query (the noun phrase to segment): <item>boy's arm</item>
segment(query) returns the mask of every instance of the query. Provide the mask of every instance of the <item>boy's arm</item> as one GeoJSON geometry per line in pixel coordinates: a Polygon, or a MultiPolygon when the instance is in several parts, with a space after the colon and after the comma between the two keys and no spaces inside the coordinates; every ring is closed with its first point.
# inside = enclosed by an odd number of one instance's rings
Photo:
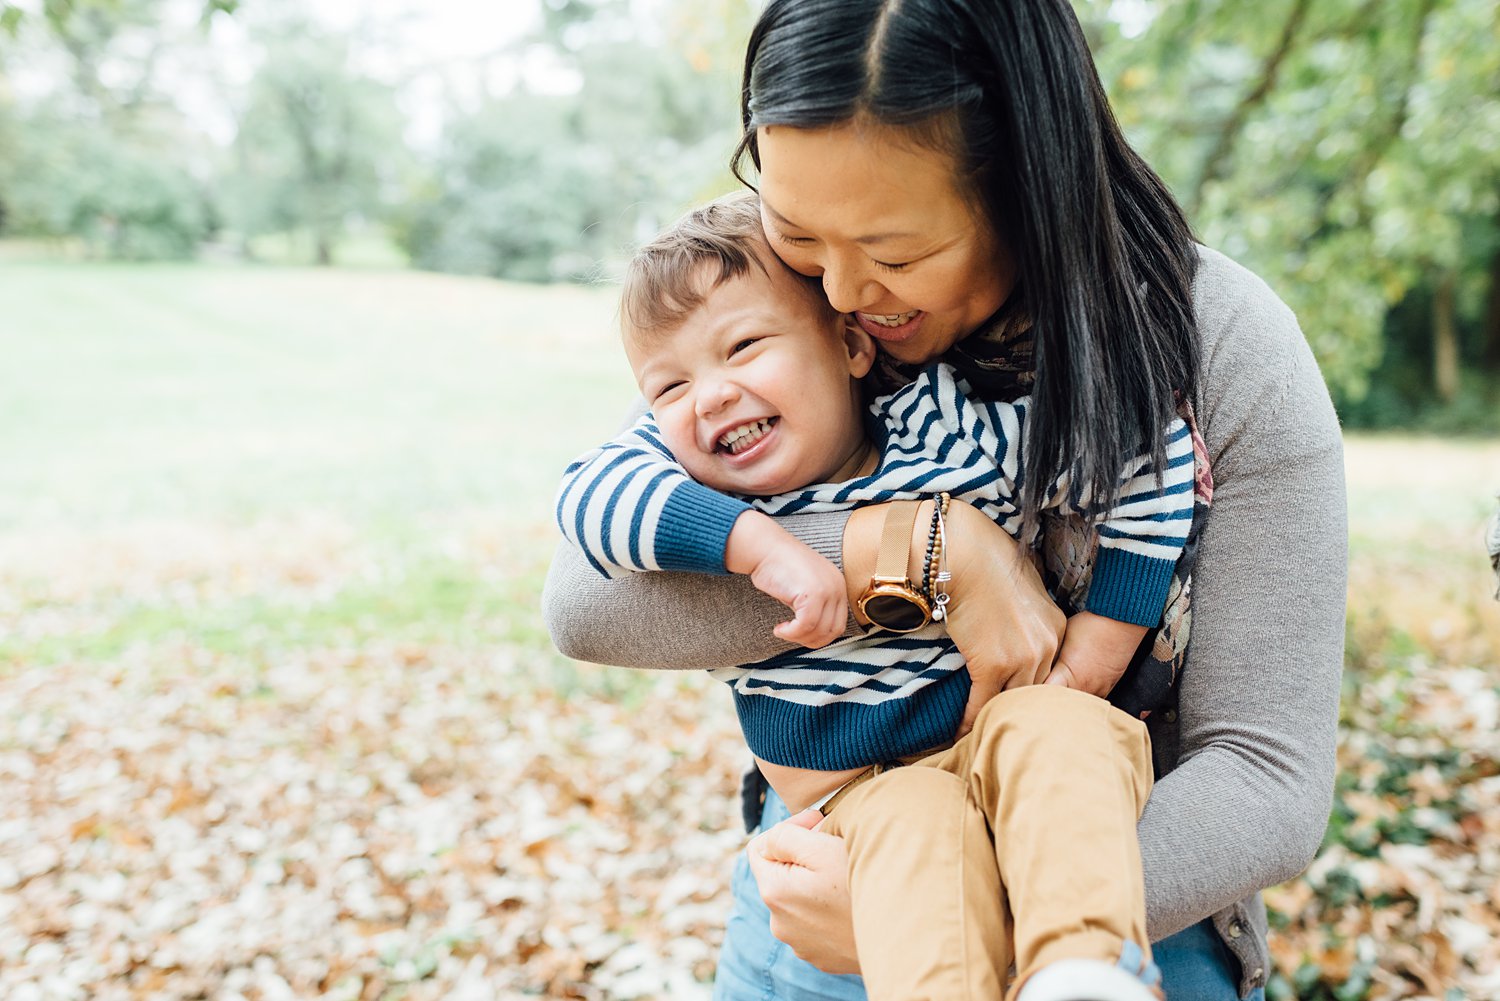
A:
{"type": "Polygon", "coordinates": [[[663,443],[649,413],[620,435],[568,465],[557,493],[555,515],[559,529],[601,576],[613,577],[629,571],[677,570],[726,574],[725,553],[732,530],[740,517],[751,506],[692,481],[663,443]]]}
{"type": "Polygon", "coordinates": [[[1061,650],[1049,681],[1105,697],[1123,674],[1148,631],[1159,623],[1176,564],[1180,559],[1192,518],[1194,498],[1193,448],[1190,431],[1179,417],[1170,424],[1164,434],[1166,465],[1159,485],[1149,452],[1130,459],[1122,473],[1118,500],[1101,522],[1099,544],[1084,610],[1070,617],[1061,650]]]}
{"type": "Polygon", "coordinates": [[[1099,545],[1084,608],[1095,615],[1153,629],[1160,621],[1176,563],[1180,560],[1192,520],[1194,500],[1194,460],[1191,433],[1182,418],[1174,418],[1164,432],[1165,465],[1158,484],[1157,469],[1148,450],[1128,460],[1122,472],[1117,500],[1101,521],[1099,545]]]}
{"type": "Polygon", "coordinates": [[[810,648],[825,646],[843,634],[849,613],[844,575],[836,565],[778,525],[775,520],[758,510],[745,512],[734,524],[723,556],[728,572],[747,574],[758,590],[782,602],[794,612],[793,619],[779,623],[771,630],[778,638],[810,648]]]}
{"type": "Polygon", "coordinates": [[[623,434],[569,464],[560,487],[555,511],[559,528],[601,575],[608,577],[631,571],[677,570],[704,573],[739,573],[749,575],[756,588],[791,608],[795,616],[771,630],[780,639],[810,647],[823,646],[843,633],[847,619],[844,582],[840,569],[760,512],[692,480],[664,445],[649,413],[623,434]]]}

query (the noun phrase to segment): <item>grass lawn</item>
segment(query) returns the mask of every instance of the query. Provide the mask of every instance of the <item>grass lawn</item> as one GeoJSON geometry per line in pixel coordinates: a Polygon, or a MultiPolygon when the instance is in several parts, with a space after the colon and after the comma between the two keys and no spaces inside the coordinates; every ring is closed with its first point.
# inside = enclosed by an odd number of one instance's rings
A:
{"type": "MultiPolygon", "coordinates": [[[[0,996],[47,977],[71,977],[81,996],[276,996],[275,977],[300,997],[460,997],[467,976],[508,996],[692,997],[702,993],[725,910],[723,867],[735,844],[732,787],[741,756],[727,702],[696,678],[661,678],[571,664],[550,650],[536,605],[553,543],[550,500],[561,465],[614,430],[635,393],[613,330],[612,290],[538,287],[404,271],[11,262],[0,267],[0,470],[0,780],[19,790],[0,816],[0,899],[0,996]],[[196,959],[206,918],[163,919],[150,948],[124,947],[166,904],[143,916],[125,892],[81,930],[68,908],[125,872],[142,881],[139,899],[197,899],[191,914],[234,914],[245,926],[196,959]],[[297,951],[324,932],[278,929],[245,897],[252,883],[278,914],[323,914],[340,946],[325,956],[297,951]],[[206,889],[174,883],[183,844],[217,872],[206,889]],[[367,863],[386,873],[367,887],[348,873],[367,863]],[[333,845],[348,829],[362,838],[363,854],[333,845]],[[46,855],[48,839],[74,844],[67,857],[46,855]],[[121,780],[137,792],[100,806],[121,780]],[[136,830],[148,820],[187,842],[136,830]]],[[[1500,615],[1480,536],[1500,485],[1500,444],[1349,435],[1346,443],[1352,529],[1345,771],[1333,840],[1312,873],[1272,896],[1282,930],[1277,998],[1405,997],[1496,960],[1468,928],[1484,928],[1482,874],[1459,870],[1468,854],[1500,851],[1500,761],[1485,714],[1499,702],[1500,615]],[[1387,854],[1386,842],[1428,852],[1419,860],[1387,854]],[[1449,965],[1417,968],[1432,949],[1449,965]]]]}
{"type": "Polygon", "coordinates": [[[612,292],[538,287],[410,272],[214,268],[200,266],[16,265],[0,278],[8,308],[0,344],[8,363],[0,377],[0,461],[9,473],[0,500],[0,558],[24,605],[61,605],[57,625],[0,635],[0,656],[24,662],[110,655],[140,638],[193,633],[214,647],[264,643],[319,644],[331,636],[393,635],[476,643],[520,636],[538,642],[534,597],[549,548],[551,495],[560,466],[617,424],[633,394],[629,372],[612,338],[612,292]],[[85,593],[96,613],[79,622],[75,598],[85,593]]]}

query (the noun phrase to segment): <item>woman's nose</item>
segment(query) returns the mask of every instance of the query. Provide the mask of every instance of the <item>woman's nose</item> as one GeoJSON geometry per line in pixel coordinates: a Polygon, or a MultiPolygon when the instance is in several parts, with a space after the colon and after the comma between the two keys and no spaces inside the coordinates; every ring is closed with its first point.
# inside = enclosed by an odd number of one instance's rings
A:
{"type": "Polygon", "coordinates": [[[879,297],[878,284],[869,278],[868,273],[856,268],[842,265],[826,266],[822,277],[825,294],[831,306],[839,313],[852,313],[862,309],[879,297]]]}

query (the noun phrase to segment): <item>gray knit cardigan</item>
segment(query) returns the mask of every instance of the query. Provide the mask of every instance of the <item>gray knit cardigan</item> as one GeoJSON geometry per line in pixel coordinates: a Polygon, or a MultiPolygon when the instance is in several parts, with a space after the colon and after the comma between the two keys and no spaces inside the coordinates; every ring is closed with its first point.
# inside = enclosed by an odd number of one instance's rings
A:
{"type": "MultiPolygon", "coordinates": [[[[1298,875],[1319,848],[1331,803],[1345,615],[1347,532],[1341,435],[1328,393],[1294,316],[1259,278],[1217,252],[1204,248],[1194,286],[1194,303],[1202,346],[1203,371],[1196,411],[1213,470],[1215,496],[1202,533],[1194,584],[1192,637],[1175,703],[1148,720],[1158,760],[1171,766],[1152,793],[1138,828],[1146,879],[1149,934],[1157,940],[1209,917],[1241,965],[1241,995],[1265,984],[1269,967],[1265,914],[1258,891],[1298,875]]],[[[603,580],[571,546],[561,546],[551,568],[543,598],[545,619],[559,651],[578,660],[643,668],[703,668],[766,658],[788,647],[770,633],[785,609],[752,588],[747,578],[655,573],[603,580]]],[[[782,524],[838,563],[845,513],[783,518],[782,524]]]]}

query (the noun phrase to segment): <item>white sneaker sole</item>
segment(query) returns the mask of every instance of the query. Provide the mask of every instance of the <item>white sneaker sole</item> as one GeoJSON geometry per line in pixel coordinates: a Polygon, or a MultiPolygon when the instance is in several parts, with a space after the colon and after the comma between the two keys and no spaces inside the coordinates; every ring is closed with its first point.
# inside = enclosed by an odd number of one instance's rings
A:
{"type": "Polygon", "coordinates": [[[1017,1001],[1157,1001],[1156,996],[1141,980],[1117,966],[1102,961],[1086,959],[1069,959],[1050,964],[1037,972],[1028,980],[1017,1001]]]}

